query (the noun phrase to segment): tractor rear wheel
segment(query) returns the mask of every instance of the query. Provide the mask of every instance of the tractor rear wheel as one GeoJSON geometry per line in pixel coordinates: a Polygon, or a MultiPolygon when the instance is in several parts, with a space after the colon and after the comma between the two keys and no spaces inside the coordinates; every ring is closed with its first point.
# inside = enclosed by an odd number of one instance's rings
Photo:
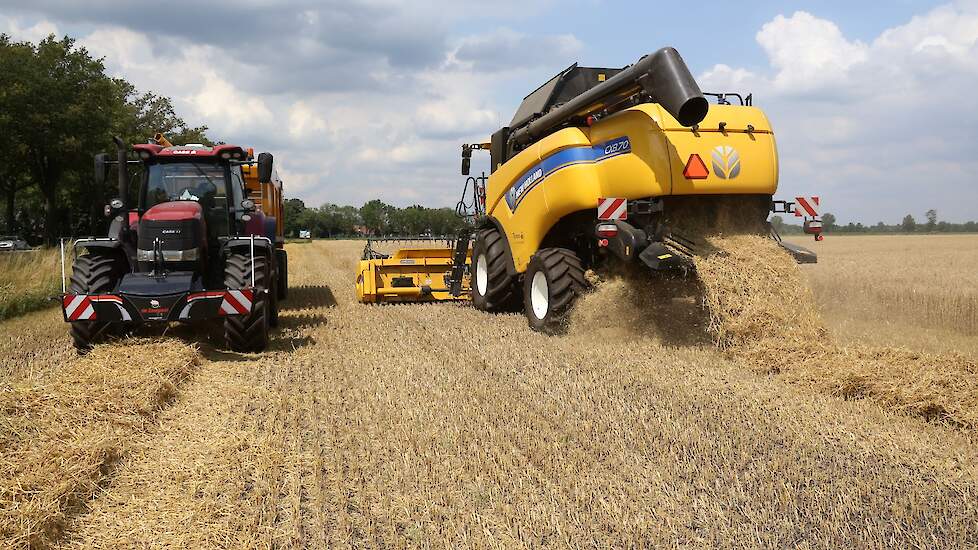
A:
{"type": "MultiPolygon", "coordinates": [[[[246,315],[226,315],[224,326],[227,346],[234,352],[258,352],[264,350],[269,340],[270,312],[270,293],[276,290],[268,288],[269,274],[267,259],[257,255],[254,259],[254,293],[251,311],[246,315]]],[[[231,253],[225,262],[225,287],[229,289],[241,289],[252,286],[252,260],[248,255],[231,253]]]]}
{"type": "Polygon", "coordinates": [[[480,310],[490,312],[518,311],[520,301],[516,277],[510,274],[508,268],[509,257],[506,253],[506,241],[496,228],[481,230],[476,236],[473,246],[471,270],[471,296],[474,307],[480,310]]]}
{"type": "Polygon", "coordinates": [[[278,269],[277,292],[277,296],[279,300],[283,300],[287,299],[288,289],[288,256],[286,250],[277,250],[278,269]]]}
{"type": "Polygon", "coordinates": [[[565,332],[568,326],[569,314],[576,299],[587,287],[584,269],[578,256],[572,250],[561,248],[547,248],[539,250],[531,259],[525,275],[524,286],[524,311],[530,326],[533,330],[553,335],[565,332]]]}
{"type": "MultiPolygon", "coordinates": [[[[70,280],[70,294],[102,294],[112,292],[128,269],[127,263],[121,255],[111,252],[91,251],[75,259],[70,280]]],[[[74,347],[81,353],[88,351],[107,333],[110,323],[95,321],[77,321],[70,323],[70,334],[72,338],[74,347]]]]}
{"type": "Polygon", "coordinates": [[[280,273],[274,280],[270,282],[270,289],[266,296],[268,296],[270,305],[269,310],[269,323],[270,327],[279,327],[279,307],[278,284],[278,280],[281,275],[280,273]]]}

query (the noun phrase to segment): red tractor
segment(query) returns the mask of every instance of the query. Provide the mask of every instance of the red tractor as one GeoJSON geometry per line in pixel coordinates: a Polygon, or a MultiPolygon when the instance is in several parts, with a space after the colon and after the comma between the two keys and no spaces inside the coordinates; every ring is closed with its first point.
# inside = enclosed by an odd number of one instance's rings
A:
{"type": "Polygon", "coordinates": [[[95,177],[100,186],[106,180],[109,164],[119,165],[118,197],[106,206],[106,215],[113,217],[108,236],[78,239],[74,243],[75,255],[70,283],[63,296],[63,310],[75,347],[84,352],[107,335],[121,334],[141,323],[191,322],[204,320],[223,321],[226,344],[231,350],[245,352],[263,351],[269,340],[269,327],[277,325],[278,301],[287,295],[287,257],[283,246],[281,196],[282,183],[273,167],[273,155],[264,152],[254,159],[252,151],[235,145],[204,146],[198,145],[174,146],[159,134],[154,143],[133,145],[136,160],[129,160],[129,148],[117,137],[117,161],[104,154],[95,156],[95,177]],[[128,165],[142,165],[138,196],[131,204],[128,165]]]}

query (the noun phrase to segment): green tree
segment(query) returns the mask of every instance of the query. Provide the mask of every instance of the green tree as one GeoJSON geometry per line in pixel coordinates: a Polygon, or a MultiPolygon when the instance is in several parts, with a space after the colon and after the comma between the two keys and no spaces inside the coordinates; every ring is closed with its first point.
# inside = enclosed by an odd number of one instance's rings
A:
{"type": "MultiPolygon", "coordinates": [[[[84,48],[77,48],[73,39],[66,37],[59,40],[52,35],[35,45],[31,69],[21,82],[29,92],[26,102],[18,112],[23,123],[20,135],[27,152],[29,170],[43,198],[45,215],[44,230],[46,242],[53,243],[61,232],[60,193],[65,183],[73,184],[79,191],[83,185],[91,186],[91,159],[99,144],[105,143],[122,112],[129,86],[123,81],[106,77],[102,60],[93,59],[84,48]]],[[[92,201],[99,200],[98,193],[87,193],[92,201]]]]}
{"type": "Polygon", "coordinates": [[[286,236],[297,237],[299,230],[308,229],[299,225],[299,216],[306,210],[306,206],[302,200],[295,198],[285,199],[283,204],[284,210],[284,232],[286,236]]]}
{"type": "Polygon", "coordinates": [[[901,223],[901,229],[905,232],[912,232],[916,231],[917,224],[915,220],[912,215],[908,214],[903,219],[901,223]]]}
{"type": "Polygon", "coordinates": [[[935,232],[938,222],[937,212],[934,208],[926,211],[925,216],[927,220],[926,227],[926,231],[931,232],[935,232]]]}
{"type": "Polygon", "coordinates": [[[27,151],[23,144],[22,134],[25,129],[19,115],[28,103],[30,91],[26,85],[33,57],[33,49],[28,43],[13,43],[8,35],[0,34],[0,75],[3,75],[5,84],[0,89],[0,148],[5,156],[0,164],[0,190],[3,194],[5,206],[4,213],[5,232],[16,233],[18,229],[16,221],[16,198],[19,192],[32,184],[29,174],[27,151]]]}
{"type": "Polygon", "coordinates": [[[837,227],[837,218],[831,213],[825,213],[822,217],[823,230],[827,231],[831,231],[837,227]]]}
{"type": "Polygon", "coordinates": [[[376,235],[380,235],[385,234],[390,226],[391,218],[391,213],[395,210],[392,206],[375,199],[364,204],[360,209],[360,215],[366,228],[376,235]]]}

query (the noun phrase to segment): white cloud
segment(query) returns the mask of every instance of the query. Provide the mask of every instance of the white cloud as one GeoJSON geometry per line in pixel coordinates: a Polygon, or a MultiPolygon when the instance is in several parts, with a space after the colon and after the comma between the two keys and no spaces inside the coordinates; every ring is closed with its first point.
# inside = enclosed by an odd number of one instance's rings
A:
{"type": "Polygon", "coordinates": [[[770,60],[768,69],[755,71],[718,65],[699,76],[702,88],[755,92],[755,103],[766,111],[777,132],[782,172],[780,192],[787,197],[805,194],[822,194],[824,208],[843,219],[873,223],[882,219],[894,222],[910,211],[919,217],[928,208],[936,208],[943,218],[960,221],[978,218],[973,206],[978,204],[978,156],[974,155],[972,141],[978,130],[978,108],[968,97],[978,85],[978,1],[944,5],[885,31],[868,43],[847,39],[835,23],[801,11],[789,17],[778,16],[761,28],[756,38],[770,60]]]}
{"type": "Polygon", "coordinates": [[[56,35],[60,34],[58,28],[53,22],[46,20],[38,21],[32,24],[24,24],[20,18],[8,17],[0,27],[3,33],[7,34],[20,40],[27,40],[33,42],[37,42],[52,34],[56,35]]]}
{"type": "Polygon", "coordinates": [[[322,134],[327,128],[325,120],[319,115],[315,109],[311,107],[304,101],[301,100],[294,103],[289,110],[289,122],[288,129],[289,133],[293,138],[300,139],[310,139],[314,137],[318,134],[322,134]]]}
{"type": "Polygon", "coordinates": [[[830,21],[818,18],[806,12],[797,12],[789,18],[779,15],[763,26],[756,36],[757,41],[765,51],[772,65],[777,72],[772,82],[778,89],[788,91],[810,89],[814,82],[826,86],[842,81],[851,67],[865,61],[868,55],[866,45],[860,42],[851,42],[845,39],[837,25],[830,21]]]}

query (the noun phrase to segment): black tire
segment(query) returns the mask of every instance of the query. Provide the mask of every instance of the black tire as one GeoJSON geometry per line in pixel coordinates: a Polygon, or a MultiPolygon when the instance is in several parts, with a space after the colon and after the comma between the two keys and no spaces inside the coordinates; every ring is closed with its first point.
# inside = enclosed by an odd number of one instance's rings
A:
{"type": "Polygon", "coordinates": [[[486,312],[507,312],[518,311],[521,302],[516,277],[510,274],[508,267],[510,261],[505,240],[498,230],[493,228],[481,230],[477,234],[473,246],[471,270],[471,299],[475,308],[486,312]]]}
{"type": "Polygon", "coordinates": [[[524,281],[524,311],[530,326],[533,330],[553,335],[564,333],[568,327],[569,314],[576,299],[587,287],[585,272],[580,260],[572,250],[561,248],[546,248],[538,251],[529,262],[524,281]]]}
{"type": "MultiPolygon", "coordinates": [[[[74,261],[70,282],[70,293],[75,294],[100,294],[113,292],[124,274],[128,272],[128,265],[122,256],[113,252],[91,251],[79,257],[74,261]]],[[[78,351],[83,353],[89,350],[112,330],[111,323],[95,321],[78,321],[70,323],[70,333],[74,346],[78,351]]]]}
{"type": "Polygon", "coordinates": [[[271,285],[274,290],[270,290],[267,295],[270,303],[269,312],[269,323],[270,327],[279,327],[279,310],[278,285],[278,275],[271,283],[271,285]]]}
{"type": "MultiPolygon", "coordinates": [[[[269,278],[269,267],[265,257],[255,256],[255,291],[251,313],[245,315],[236,315],[226,316],[224,325],[226,343],[229,349],[238,352],[258,352],[264,350],[268,344],[270,320],[269,301],[270,293],[265,292],[269,278]]],[[[251,286],[251,257],[243,254],[229,254],[225,264],[225,287],[229,289],[241,289],[251,286]]]]}
{"type": "Polygon", "coordinates": [[[277,292],[277,296],[279,300],[283,300],[287,299],[288,293],[288,256],[286,250],[277,250],[278,269],[277,292]]]}

